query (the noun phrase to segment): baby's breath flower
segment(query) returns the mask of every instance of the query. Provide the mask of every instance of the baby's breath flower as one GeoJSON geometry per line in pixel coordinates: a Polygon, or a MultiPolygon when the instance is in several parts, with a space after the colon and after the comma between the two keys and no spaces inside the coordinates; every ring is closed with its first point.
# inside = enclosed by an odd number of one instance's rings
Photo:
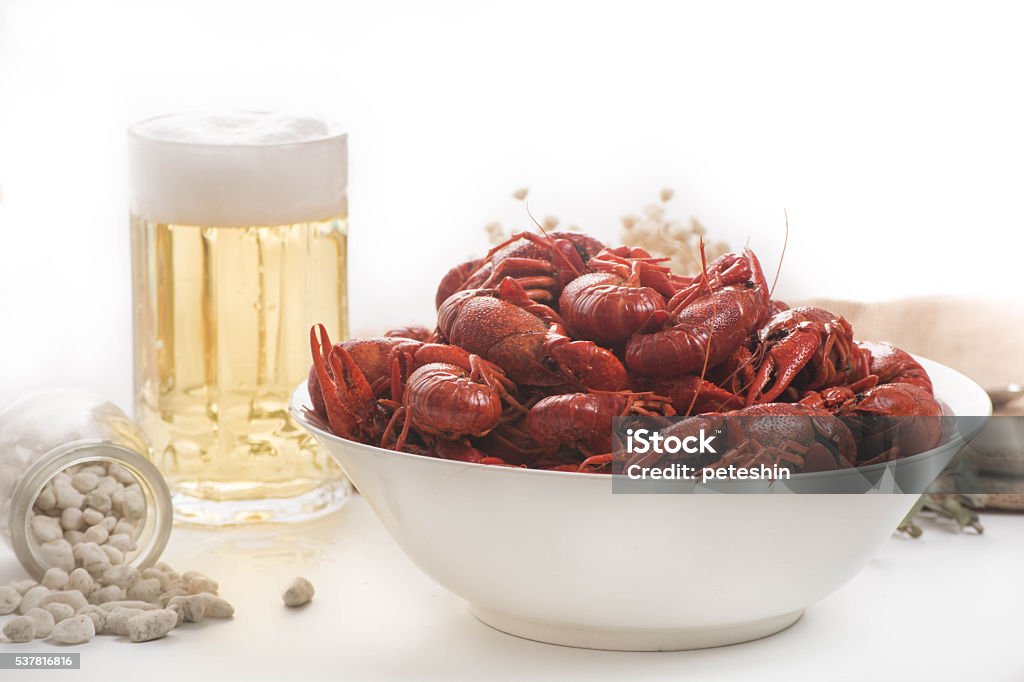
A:
{"type": "Polygon", "coordinates": [[[668,237],[675,241],[684,242],[688,241],[691,232],[680,223],[676,222],[672,222],[667,225],[665,232],[668,237]]]}
{"type": "MultiPolygon", "coordinates": [[[[674,189],[665,188],[659,191],[660,202],[651,203],[644,207],[640,214],[628,214],[619,218],[622,224],[621,239],[626,245],[646,249],[652,256],[669,258],[665,264],[678,274],[693,275],[699,272],[701,260],[700,255],[701,241],[708,231],[695,217],[686,222],[666,217],[666,205],[674,196],[674,189]]],[[[497,246],[511,237],[511,231],[498,222],[492,222],[485,226],[489,241],[497,246]]],[[[726,242],[709,240],[704,243],[705,259],[710,262],[730,249],[726,242]]],[[[543,230],[554,230],[560,224],[556,216],[546,216],[541,223],[543,230]]],[[[525,201],[530,188],[523,187],[512,193],[513,199],[525,201]]],[[[568,225],[565,229],[576,232],[581,229],[576,225],[568,225]]]]}
{"type": "Polygon", "coordinates": [[[661,204],[652,203],[646,206],[643,210],[644,215],[649,219],[657,220],[660,221],[664,215],[665,207],[661,204]]]}
{"type": "MultiPolygon", "coordinates": [[[[694,218],[687,222],[665,218],[666,203],[674,194],[670,188],[660,192],[661,203],[650,204],[643,209],[641,218],[633,215],[622,218],[623,228],[621,235],[622,240],[631,246],[644,248],[654,256],[670,258],[666,264],[675,272],[686,275],[696,274],[700,267],[700,251],[701,237],[706,234],[705,228],[694,218]]],[[[710,262],[728,250],[728,246],[723,241],[704,244],[706,259],[710,262]]]]}
{"type": "Polygon", "coordinates": [[[485,226],[485,230],[488,236],[489,241],[493,244],[499,244],[504,241],[506,238],[504,229],[500,222],[491,222],[485,226]]]}

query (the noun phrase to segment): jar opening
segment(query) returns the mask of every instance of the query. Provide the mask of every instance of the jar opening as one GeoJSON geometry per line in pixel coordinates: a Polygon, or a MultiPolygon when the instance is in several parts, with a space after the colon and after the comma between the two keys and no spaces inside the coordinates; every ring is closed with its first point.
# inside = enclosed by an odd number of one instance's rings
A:
{"type": "Polygon", "coordinates": [[[94,571],[104,569],[106,565],[128,565],[144,568],[156,562],[164,549],[171,530],[172,510],[169,491],[162,477],[150,461],[131,450],[103,441],[79,441],[62,446],[39,459],[25,474],[12,496],[9,526],[15,553],[25,569],[37,579],[50,567],[57,566],[69,571],[92,562],[94,571]],[[75,550],[81,543],[94,543],[97,547],[75,550]]]}

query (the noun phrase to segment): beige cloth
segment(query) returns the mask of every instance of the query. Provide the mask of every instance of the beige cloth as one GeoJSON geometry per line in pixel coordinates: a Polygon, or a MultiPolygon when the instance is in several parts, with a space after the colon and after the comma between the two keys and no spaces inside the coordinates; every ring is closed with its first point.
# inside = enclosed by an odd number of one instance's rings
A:
{"type": "MultiPolygon", "coordinates": [[[[941,298],[935,297],[872,303],[819,299],[799,303],[819,306],[844,316],[851,323],[856,339],[888,342],[906,350],[943,363],[967,375],[987,389],[1013,383],[1024,384],[1024,306],[993,301],[941,298]]],[[[986,482],[985,488],[1007,493],[985,496],[984,505],[991,508],[1024,510],[1024,449],[1014,446],[1008,451],[1005,443],[1024,443],[1024,432],[1008,438],[999,437],[1000,446],[997,452],[977,442],[970,459],[986,482]]],[[[1024,401],[1018,400],[996,413],[1024,415],[1024,401]]],[[[1006,422],[996,425],[1002,429],[1016,429],[1020,424],[1006,422]]]]}

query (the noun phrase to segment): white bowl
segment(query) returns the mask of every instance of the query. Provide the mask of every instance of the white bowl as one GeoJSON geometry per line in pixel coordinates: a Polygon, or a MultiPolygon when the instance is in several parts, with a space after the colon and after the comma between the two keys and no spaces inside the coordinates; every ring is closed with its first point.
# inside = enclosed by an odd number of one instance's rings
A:
{"type": "MultiPolygon", "coordinates": [[[[867,563],[917,500],[914,494],[722,494],[612,494],[612,477],[469,464],[395,452],[338,438],[318,427],[303,384],[292,397],[292,414],[338,461],[408,557],[444,587],[466,599],[477,618],[499,630],[533,640],[587,648],[625,650],[676,650],[717,646],[751,640],[775,633],[797,621],[804,609],[841,587],[867,563]]],[[[936,395],[957,415],[989,416],[992,408],[984,391],[968,378],[940,364],[920,359],[933,379],[936,395]]],[[[915,458],[941,455],[941,447],[915,458]]]]}

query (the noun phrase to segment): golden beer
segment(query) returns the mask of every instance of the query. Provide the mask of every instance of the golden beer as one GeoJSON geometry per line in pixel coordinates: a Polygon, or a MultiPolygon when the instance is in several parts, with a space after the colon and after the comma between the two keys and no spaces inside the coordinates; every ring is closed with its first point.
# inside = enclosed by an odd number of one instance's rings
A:
{"type": "Polygon", "coordinates": [[[293,423],[287,411],[291,392],[306,377],[310,363],[308,328],[321,320],[338,337],[347,335],[347,203],[344,191],[344,137],[318,131],[275,130],[273,141],[266,141],[266,128],[283,127],[258,115],[231,115],[227,119],[174,121],[171,131],[133,127],[133,203],[131,221],[133,273],[136,417],[151,440],[157,464],[174,492],[177,516],[184,521],[215,524],[307,518],[339,506],[350,490],[337,467],[309,434],[293,423]],[[256,140],[244,139],[247,127],[257,127],[256,140]]]}

